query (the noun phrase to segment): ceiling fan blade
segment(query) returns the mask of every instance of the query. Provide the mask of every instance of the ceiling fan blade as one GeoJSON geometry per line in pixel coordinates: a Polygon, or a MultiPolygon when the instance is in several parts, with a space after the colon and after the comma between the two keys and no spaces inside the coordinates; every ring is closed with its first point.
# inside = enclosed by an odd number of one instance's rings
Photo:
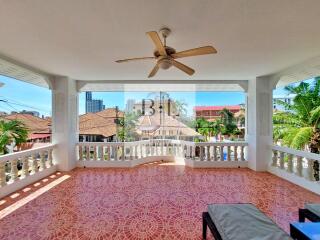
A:
{"type": "Polygon", "coordinates": [[[154,43],[157,49],[162,56],[167,56],[167,54],[163,44],[157,32],[155,31],[149,31],[151,32],[147,32],[147,33],[150,37],[154,43]]]}
{"type": "Polygon", "coordinates": [[[151,77],[155,76],[155,75],[159,69],[159,64],[157,63],[148,76],[148,78],[152,78],[151,77]]]}
{"type": "Polygon", "coordinates": [[[201,47],[187,50],[179,52],[172,54],[171,53],[171,57],[175,58],[179,58],[186,57],[202,55],[211,54],[217,53],[217,51],[214,47],[210,46],[203,46],[205,47],[201,47]]]}
{"type": "Polygon", "coordinates": [[[124,59],[115,61],[115,62],[120,63],[131,61],[140,60],[155,59],[155,57],[139,57],[141,58],[136,58],[124,59]]]}
{"type": "Polygon", "coordinates": [[[191,76],[192,75],[194,74],[195,70],[179,62],[172,59],[172,61],[171,59],[173,65],[182,71],[186,73],[191,76]]]}

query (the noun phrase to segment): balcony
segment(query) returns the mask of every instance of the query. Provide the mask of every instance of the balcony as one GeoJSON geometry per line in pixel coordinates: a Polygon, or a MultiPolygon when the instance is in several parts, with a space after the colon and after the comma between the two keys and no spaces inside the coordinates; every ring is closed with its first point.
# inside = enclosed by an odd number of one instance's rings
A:
{"type": "MultiPolygon", "coordinates": [[[[33,139],[52,140],[47,145],[0,156],[0,240],[33,239],[201,239],[201,214],[210,203],[252,203],[288,232],[290,223],[298,220],[298,209],[308,202],[320,202],[319,171],[316,166],[320,159],[318,154],[275,145],[273,115],[276,104],[273,96],[275,88],[320,76],[320,46],[319,15],[320,1],[311,1],[307,4],[296,1],[225,1],[183,1],[183,5],[177,1],[81,1],[62,1],[2,1],[0,11],[0,77],[4,76],[37,86],[49,92],[48,99],[40,98],[49,109],[50,119],[43,119],[41,124],[35,124],[40,130],[33,139]],[[190,126],[183,122],[179,125],[168,124],[164,128],[162,114],[167,113],[171,123],[183,115],[169,115],[169,99],[161,99],[161,94],[169,92],[190,93],[215,92],[239,92],[244,97],[234,111],[241,109],[244,121],[238,123],[242,141],[225,141],[221,130],[213,142],[213,133],[203,136],[194,128],[190,134],[180,134],[182,126],[190,126]],[[89,126],[80,126],[87,118],[79,119],[83,92],[160,93],[159,101],[150,101],[150,112],[159,117],[151,124],[152,118],[144,111],[145,101],[138,98],[136,110],[145,128],[135,129],[138,136],[130,142],[120,142],[117,127],[112,128],[116,134],[108,134],[109,128],[96,123],[89,126]],[[156,33],[162,26],[171,27],[172,35],[167,39],[168,28],[156,37],[156,33]],[[140,61],[118,60],[137,56],[140,61]],[[86,128],[95,128],[96,132],[85,133],[86,128]],[[151,131],[158,132],[145,141],[151,131]]],[[[206,104],[211,98],[205,97],[202,105],[194,105],[195,117],[202,116],[211,121],[215,120],[227,97],[216,98],[217,104],[206,104]]],[[[2,96],[17,92],[32,101],[43,94],[24,93],[19,87],[8,88],[0,82],[0,106],[9,107],[2,96]]],[[[115,124],[120,125],[118,108],[113,108],[112,117],[100,116],[115,124]]],[[[88,94],[88,98],[103,108],[102,101],[88,94]]],[[[85,108],[95,111],[95,104],[87,104],[85,108]]],[[[8,141],[4,146],[14,147],[15,141],[8,141]]],[[[312,127],[317,128],[319,121],[312,118],[315,123],[312,127]]],[[[196,102],[196,93],[189,101],[196,102]]],[[[302,116],[307,123],[307,115],[315,109],[302,116]]]]}
{"type": "MultiPolygon", "coordinates": [[[[57,171],[57,163],[53,161],[53,156],[58,146],[53,145],[11,154],[0,157],[0,177],[2,199],[0,203],[0,239],[37,239],[58,237],[64,239],[76,239],[89,236],[95,239],[149,239],[172,239],[176,237],[180,239],[201,239],[201,214],[209,203],[253,203],[279,225],[288,232],[289,223],[297,219],[297,209],[307,202],[320,202],[320,196],[270,173],[253,171],[248,168],[247,153],[249,145],[245,142],[198,143],[176,140],[159,139],[125,143],[121,142],[105,143],[88,142],[77,144],[77,168],[71,171],[57,171]],[[20,224],[12,225],[12,221],[20,224]]],[[[305,159],[300,152],[292,151],[279,147],[272,147],[274,154],[269,166],[279,171],[289,179],[297,177],[311,185],[314,181],[310,164],[319,156],[308,154],[305,159]],[[284,163],[284,154],[292,155],[292,160],[284,163]]]]}

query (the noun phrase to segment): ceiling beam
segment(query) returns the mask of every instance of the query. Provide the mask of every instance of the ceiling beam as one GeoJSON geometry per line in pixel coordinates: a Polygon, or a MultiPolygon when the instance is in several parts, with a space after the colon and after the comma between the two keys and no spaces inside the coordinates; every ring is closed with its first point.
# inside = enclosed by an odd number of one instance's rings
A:
{"type": "Polygon", "coordinates": [[[36,68],[30,66],[8,57],[4,55],[0,54],[0,75],[1,75],[13,78],[22,81],[39,86],[44,87],[51,88],[50,74],[44,72],[36,68]]]}
{"type": "Polygon", "coordinates": [[[247,91],[248,85],[248,80],[95,80],[87,81],[77,80],[77,89],[79,92],[84,91],[90,91],[90,89],[94,89],[96,91],[97,88],[102,90],[99,91],[104,91],[102,86],[118,86],[120,89],[122,85],[123,91],[127,87],[134,85],[139,86],[161,86],[159,85],[168,86],[174,86],[172,85],[179,86],[177,85],[183,86],[187,86],[194,85],[194,89],[204,91],[203,86],[219,85],[220,86],[224,85],[227,86],[233,85],[239,87],[234,87],[234,91],[238,90],[239,91],[247,91]]]}
{"type": "Polygon", "coordinates": [[[320,56],[318,56],[300,63],[289,67],[273,74],[268,75],[269,79],[274,82],[276,86],[273,87],[280,87],[285,86],[291,83],[297,82],[313,78],[319,76],[320,76],[320,56]]]}

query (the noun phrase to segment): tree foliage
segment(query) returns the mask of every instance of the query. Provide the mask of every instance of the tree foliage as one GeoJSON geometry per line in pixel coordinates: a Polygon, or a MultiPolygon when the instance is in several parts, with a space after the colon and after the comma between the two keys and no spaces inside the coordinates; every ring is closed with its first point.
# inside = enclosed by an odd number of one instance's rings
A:
{"type": "Polygon", "coordinates": [[[0,153],[3,154],[8,153],[8,151],[7,146],[13,143],[13,142],[17,145],[18,145],[27,141],[28,134],[28,130],[24,124],[20,121],[16,120],[4,121],[6,120],[0,120],[0,153]]]}
{"type": "Polygon", "coordinates": [[[309,146],[311,152],[319,153],[320,149],[319,147],[320,143],[320,79],[318,76],[312,83],[302,82],[298,85],[289,85],[284,89],[290,94],[294,94],[293,103],[292,105],[278,99],[277,103],[283,106],[287,111],[274,113],[273,118],[273,127],[274,125],[273,136],[275,141],[280,141],[285,145],[297,149],[305,149],[306,146],[309,146]]]}

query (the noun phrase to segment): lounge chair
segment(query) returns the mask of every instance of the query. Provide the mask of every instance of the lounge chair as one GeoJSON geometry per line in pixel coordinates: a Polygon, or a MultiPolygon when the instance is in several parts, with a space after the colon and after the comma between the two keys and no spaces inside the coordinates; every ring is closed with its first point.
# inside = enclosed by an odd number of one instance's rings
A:
{"type": "Polygon", "coordinates": [[[208,226],[216,240],[286,240],[293,239],[288,234],[279,227],[269,218],[265,215],[252,204],[212,204],[208,206],[208,212],[203,212],[203,239],[206,239],[207,231],[208,226]]]}
{"type": "Polygon", "coordinates": [[[320,204],[311,204],[307,203],[309,204],[305,204],[305,208],[303,209],[299,209],[299,222],[305,222],[305,219],[307,219],[312,222],[320,222],[320,204]]]}

